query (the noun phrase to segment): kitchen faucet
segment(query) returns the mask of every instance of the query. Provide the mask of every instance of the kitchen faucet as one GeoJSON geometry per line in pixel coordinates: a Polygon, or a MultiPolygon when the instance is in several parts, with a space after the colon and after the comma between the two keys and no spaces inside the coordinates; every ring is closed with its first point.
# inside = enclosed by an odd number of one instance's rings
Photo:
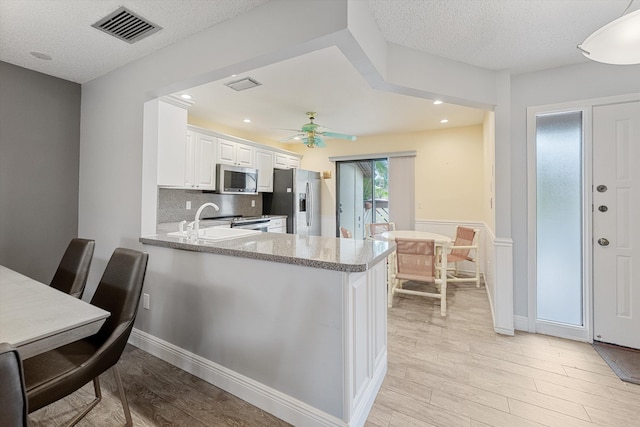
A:
{"type": "Polygon", "coordinates": [[[200,216],[202,212],[205,208],[209,206],[213,207],[216,211],[219,211],[219,207],[214,203],[209,202],[201,205],[196,212],[195,216],[195,220],[191,223],[187,227],[190,232],[192,229],[196,238],[199,236],[199,226],[200,216]]]}

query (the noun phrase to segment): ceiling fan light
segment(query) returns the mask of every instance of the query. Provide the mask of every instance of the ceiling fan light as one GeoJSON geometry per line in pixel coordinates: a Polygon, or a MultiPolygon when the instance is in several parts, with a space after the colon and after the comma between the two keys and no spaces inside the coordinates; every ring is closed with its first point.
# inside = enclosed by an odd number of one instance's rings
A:
{"type": "Polygon", "coordinates": [[[583,55],[588,58],[595,61],[610,64],[621,65],[640,64],[640,9],[620,17],[592,33],[578,48],[582,51],[583,55]]]}

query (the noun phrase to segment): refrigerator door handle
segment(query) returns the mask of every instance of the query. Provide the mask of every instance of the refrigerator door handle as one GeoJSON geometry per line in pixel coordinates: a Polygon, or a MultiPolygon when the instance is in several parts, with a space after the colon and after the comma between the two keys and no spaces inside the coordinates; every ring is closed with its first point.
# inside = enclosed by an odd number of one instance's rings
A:
{"type": "Polygon", "coordinates": [[[311,191],[309,182],[307,180],[306,185],[306,190],[305,188],[306,194],[307,205],[306,214],[306,218],[307,226],[311,226],[311,215],[313,203],[311,191]]]}

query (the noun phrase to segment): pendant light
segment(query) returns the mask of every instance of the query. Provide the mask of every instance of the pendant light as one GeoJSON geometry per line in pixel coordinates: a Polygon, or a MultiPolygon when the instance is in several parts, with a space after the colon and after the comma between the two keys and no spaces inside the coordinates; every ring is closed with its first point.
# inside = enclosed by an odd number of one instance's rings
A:
{"type": "Polygon", "coordinates": [[[592,33],[582,44],[577,46],[584,56],[592,60],[603,63],[621,65],[640,64],[640,10],[629,13],[625,15],[626,11],[630,8],[634,0],[631,1],[621,17],[613,21],[592,33]]]}

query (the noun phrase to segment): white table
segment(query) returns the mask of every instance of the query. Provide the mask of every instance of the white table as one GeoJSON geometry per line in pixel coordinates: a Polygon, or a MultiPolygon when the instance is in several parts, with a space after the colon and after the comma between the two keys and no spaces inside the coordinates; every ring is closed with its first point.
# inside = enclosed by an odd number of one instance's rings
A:
{"type": "Polygon", "coordinates": [[[397,238],[406,239],[434,240],[434,244],[444,247],[448,246],[451,242],[451,238],[447,236],[435,233],[422,231],[406,230],[394,230],[392,231],[385,231],[375,238],[379,237],[384,240],[393,241],[397,238]]]}
{"type": "Polygon", "coordinates": [[[0,342],[6,342],[17,348],[22,358],[25,359],[94,334],[98,331],[110,313],[23,275],[0,265],[0,342]]]}

